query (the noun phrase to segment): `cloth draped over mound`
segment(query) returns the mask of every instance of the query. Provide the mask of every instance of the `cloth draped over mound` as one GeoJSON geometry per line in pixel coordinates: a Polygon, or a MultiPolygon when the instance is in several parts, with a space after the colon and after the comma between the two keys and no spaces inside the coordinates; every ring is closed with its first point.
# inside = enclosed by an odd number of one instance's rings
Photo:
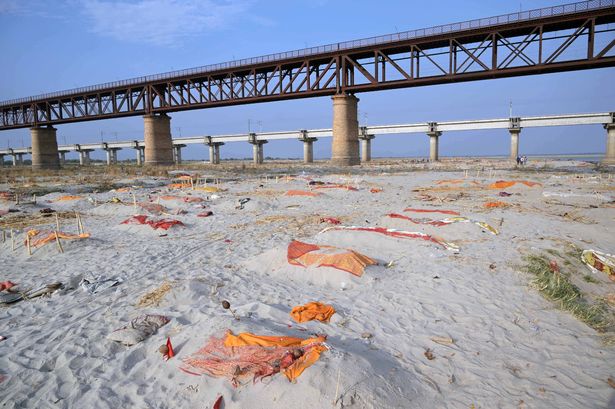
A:
{"type": "Polygon", "coordinates": [[[476,185],[480,185],[480,182],[476,181],[469,181],[465,179],[450,179],[446,180],[439,180],[435,182],[438,185],[454,185],[463,184],[476,185]]]}
{"type": "Polygon", "coordinates": [[[148,216],[144,215],[135,215],[128,219],[124,220],[121,224],[133,224],[148,225],[154,229],[160,229],[167,230],[171,227],[176,225],[183,226],[185,225],[180,221],[172,219],[148,220],[148,216]]]}
{"type": "Polygon", "coordinates": [[[114,331],[107,336],[107,339],[118,342],[128,346],[134,345],[144,340],[156,332],[161,327],[165,325],[170,321],[167,317],[160,315],[142,315],[132,320],[129,325],[114,331]]]}
{"type": "Polygon", "coordinates": [[[348,272],[359,277],[363,275],[365,267],[369,265],[376,265],[377,261],[367,256],[350,249],[345,249],[332,246],[310,244],[294,240],[288,245],[287,256],[288,264],[306,267],[314,265],[317,267],[330,267],[348,272]]]}
{"type": "Polygon", "coordinates": [[[347,226],[332,226],[321,231],[320,234],[333,230],[342,230],[361,231],[377,233],[396,238],[416,238],[432,242],[454,252],[459,252],[459,246],[454,243],[446,241],[439,237],[433,236],[420,232],[411,232],[380,227],[369,227],[347,226]]]}
{"type": "Polygon", "coordinates": [[[594,250],[583,250],[581,257],[582,261],[595,273],[600,272],[606,273],[610,279],[615,281],[615,256],[594,250]]]}
{"type": "Polygon", "coordinates": [[[539,186],[543,186],[539,183],[525,180],[509,181],[499,180],[489,185],[489,188],[494,189],[504,189],[513,186],[517,184],[522,184],[529,187],[539,186]]]}
{"type": "MultiPolygon", "coordinates": [[[[76,234],[72,234],[59,231],[44,230],[40,230],[32,229],[26,233],[30,240],[30,245],[34,247],[39,247],[56,240],[56,237],[67,240],[72,240],[85,239],[90,237],[89,233],[76,234]]],[[[26,244],[26,241],[23,242],[26,244]]]]}
{"type": "Polygon", "coordinates": [[[436,213],[445,214],[449,215],[460,216],[460,213],[450,210],[429,209],[427,209],[408,208],[404,209],[404,212],[425,213],[436,213]]]}
{"type": "Polygon", "coordinates": [[[336,184],[326,184],[322,185],[317,185],[313,186],[313,189],[328,189],[326,188],[332,189],[336,188],[339,189],[343,189],[351,191],[358,191],[358,189],[354,187],[348,185],[336,184]]]}
{"type": "Polygon", "coordinates": [[[323,322],[329,322],[330,318],[336,312],[333,306],[318,302],[310,302],[304,305],[300,305],[293,308],[290,313],[291,317],[297,322],[301,323],[313,320],[317,320],[323,322]]]}
{"type": "Polygon", "coordinates": [[[163,213],[168,212],[168,210],[165,206],[155,203],[145,202],[141,202],[137,205],[144,210],[156,215],[159,215],[163,213]]]}
{"type": "Polygon", "coordinates": [[[439,220],[425,219],[419,219],[413,218],[399,214],[391,213],[386,216],[391,218],[395,218],[407,220],[415,224],[425,224],[434,226],[439,227],[455,223],[473,223],[495,235],[499,235],[499,231],[485,222],[478,221],[469,219],[469,218],[459,216],[457,217],[452,217],[439,220]]]}
{"type": "Polygon", "coordinates": [[[500,201],[495,201],[491,202],[487,202],[482,205],[486,208],[499,208],[508,207],[511,205],[507,203],[500,201]]]}
{"type": "Polygon", "coordinates": [[[285,194],[285,196],[305,196],[314,197],[322,195],[318,192],[314,192],[302,190],[288,190],[285,194]]]}
{"type": "Polygon", "coordinates": [[[204,199],[199,197],[186,197],[170,195],[164,195],[159,197],[162,200],[177,200],[182,201],[186,203],[199,203],[204,201],[204,199]]]}
{"type": "Polygon", "coordinates": [[[74,195],[66,195],[57,198],[52,202],[70,201],[83,199],[83,197],[82,196],[74,195]]]}
{"type": "Polygon", "coordinates": [[[326,338],[322,336],[306,339],[281,336],[265,336],[248,333],[242,333],[235,335],[229,330],[224,338],[211,337],[205,346],[183,361],[186,366],[179,368],[186,372],[195,375],[209,375],[215,377],[226,377],[236,388],[244,379],[252,377],[253,383],[260,379],[282,372],[291,381],[295,381],[305,370],[319,359],[321,353],[328,349],[325,343],[326,338]]]}

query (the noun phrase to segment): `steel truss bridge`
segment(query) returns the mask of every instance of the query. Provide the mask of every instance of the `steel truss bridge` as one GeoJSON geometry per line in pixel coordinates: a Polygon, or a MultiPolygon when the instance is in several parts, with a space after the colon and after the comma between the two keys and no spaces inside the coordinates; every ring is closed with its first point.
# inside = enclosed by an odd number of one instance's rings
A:
{"type": "Polygon", "coordinates": [[[423,29],[258,57],[75,89],[8,101],[0,102],[0,130],[4,130],[110,118],[114,118],[252,103],[419,86],[598,68],[615,66],[615,0],[591,0],[423,29]]]}

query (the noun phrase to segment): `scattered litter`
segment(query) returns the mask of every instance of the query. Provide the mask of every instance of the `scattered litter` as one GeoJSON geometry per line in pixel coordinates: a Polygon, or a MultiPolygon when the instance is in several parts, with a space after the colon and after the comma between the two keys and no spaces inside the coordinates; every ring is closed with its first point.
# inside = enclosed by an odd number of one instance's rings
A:
{"type": "Polygon", "coordinates": [[[120,277],[108,278],[107,279],[99,277],[93,280],[84,279],[83,278],[79,284],[83,289],[85,291],[91,294],[95,294],[112,287],[124,281],[120,277]]]}
{"type": "Polygon", "coordinates": [[[431,349],[427,348],[424,353],[424,356],[429,360],[433,360],[435,359],[435,355],[433,353],[431,349]]]}
{"type": "Polygon", "coordinates": [[[610,279],[615,281],[615,256],[608,254],[595,250],[585,250],[582,252],[581,259],[590,269],[593,273],[601,272],[606,273],[610,279]]]}
{"type": "Polygon", "coordinates": [[[370,191],[370,193],[379,193],[383,192],[383,189],[381,188],[371,188],[370,191]]]}
{"type": "Polygon", "coordinates": [[[213,406],[213,409],[221,409],[221,405],[223,401],[223,396],[219,396],[216,400],[213,406]]]}
{"type": "Polygon", "coordinates": [[[197,217],[206,218],[204,217],[209,217],[213,215],[213,212],[211,211],[207,211],[197,214],[197,217]]]}
{"type": "Polygon", "coordinates": [[[454,344],[454,340],[452,338],[448,337],[433,336],[433,337],[429,338],[434,342],[443,345],[449,345],[454,344]]]}
{"type": "Polygon", "coordinates": [[[5,282],[0,282],[0,291],[4,291],[5,290],[9,291],[10,289],[16,285],[16,284],[11,281],[3,281],[5,282]]]}
{"type": "Polygon", "coordinates": [[[309,303],[292,308],[290,315],[296,322],[301,323],[313,320],[317,320],[323,322],[329,322],[330,318],[336,312],[333,306],[317,302],[309,302],[309,303]]]}
{"type": "Polygon", "coordinates": [[[237,204],[235,208],[236,209],[244,209],[244,205],[250,201],[250,198],[241,198],[237,200],[237,204]]]}
{"type": "Polygon", "coordinates": [[[445,241],[443,239],[420,232],[411,232],[385,228],[381,227],[368,227],[346,226],[333,226],[325,229],[318,234],[333,230],[341,230],[364,231],[377,233],[396,238],[416,238],[433,242],[445,248],[454,252],[459,252],[459,247],[454,243],[445,241]]]}
{"type": "Polygon", "coordinates": [[[512,196],[512,193],[508,193],[504,191],[502,191],[498,193],[498,196],[503,197],[507,197],[512,196]]]}
{"type": "Polygon", "coordinates": [[[459,216],[461,214],[455,211],[448,210],[428,209],[407,208],[403,210],[405,211],[404,212],[427,213],[437,213],[450,215],[459,216]]]}
{"type": "Polygon", "coordinates": [[[358,191],[358,189],[354,187],[348,185],[336,184],[324,184],[322,185],[317,185],[313,188],[316,189],[343,189],[349,191],[358,191]]]}
{"type": "Polygon", "coordinates": [[[138,206],[144,210],[145,210],[155,215],[160,215],[163,213],[167,213],[168,209],[165,207],[161,205],[156,203],[143,202],[141,203],[137,203],[138,206]]]}
{"type": "Polygon", "coordinates": [[[287,258],[289,264],[306,267],[314,265],[318,267],[326,266],[348,272],[359,277],[363,275],[366,266],[378,264],[375,260],[369,257],[350,249],[346,249],[330,246],[309,244],[294,240],[288,245],[287,258]]]}
{"type": "Polygon", "coordinates": [[[156,332],[161,327],[165,325],[170,321],[167,317],[160,315],[142,315],[132,320],[129,325],[114,331],[107,336],[107,339],[129,346],[134,345],[144,340],[156,332]]]}
{"type": "Polygon", "coordinates": [[[185,372],[195,375],[207,375],[215,377],[225,377],[236,387],[250,379],[254,382],[281,372],[293,383],[305,370],[319,359],[321,353],[328,349],[325,343],[326,338],[322,336],[306,339],[282,336],[267,336],[242,333],[235,335],[229,330],[224,338],[211,337],[207,344],[190,357],[184,359],[185,367],[180,368],[185,372]]]}
{"type": "Polygon", "coordinates": [[[418,219],[393,213],[386,215],[391,218],[395,218],[407,220],[415,224],[425,224],[434,226],[438,227],[447,225],[455,223],[473,223],[495,235],[499,234],[498,230],[488,224],[484,222],[469,219],[465,217],[455,217],[447,218],[439,220],[423,219],[418,219]]]}
{"type": "Polygon", "coordinates": [[[157,288],[143,295],[135,306],[142,308],[146,307],[159,306],[162,300],[169,291],[173,288],[171,282],[165,281],[157,288]]]}
{"type": "Polygon", "coordinates": [[[167,339],[166,344],[160,347],[159,350],[162,354],[163,355],[163,359],[166,361],[174,357],[175,353],[173,347],[171,343],[170,337],[167,337],[167,339]]]}

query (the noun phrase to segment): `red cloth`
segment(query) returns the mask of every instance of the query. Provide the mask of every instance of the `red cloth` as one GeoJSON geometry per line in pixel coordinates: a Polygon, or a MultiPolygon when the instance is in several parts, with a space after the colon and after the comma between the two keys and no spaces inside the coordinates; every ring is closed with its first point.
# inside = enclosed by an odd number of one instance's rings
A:
{"type": "Polygon", "coordinates": [[[171,227],[175,225],[184,226],[184,224],[180,221],[172,219],[148,220],[148,216],[144,215],[135,215],[128,219],[124,220],[121,224],[144,224],[148,225],[154,229],[160,229],[167,230],[171,227]]]}

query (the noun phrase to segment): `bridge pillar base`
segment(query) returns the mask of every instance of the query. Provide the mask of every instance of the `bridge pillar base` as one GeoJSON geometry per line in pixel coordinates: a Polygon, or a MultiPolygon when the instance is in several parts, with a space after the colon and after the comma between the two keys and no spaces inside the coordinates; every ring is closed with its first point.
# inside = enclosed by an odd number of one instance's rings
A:
{"type": "Polygon", "coordinates": [[[186,147],[186,145],[180,144],[176,145],[173,145],[174,163],[179,165],[180,164],[182,163],[181,149],[184,147],[186,147]]]}
{"type": "Polygon", "coordinates": [[[360,165],[359,152],[359,132],[357,111],[359,99],[353,95],[336,95],[332,97],[333,103],[333,113],[332,154],[331,163],[340,166],[360,165]]]}
{"type": "Polygon", "coordinates": [[[110,165],[117,164],[117,151],[121,149],[122,148],[105,148],[106,151],[107,165],[110,165]]]}
{"type": "Polygon", "coordinates": [[[513,128],[509,129],[511,143],[510,154],[510,160],[516,161],[516,160],[519,155],[519,138],[521,131],[521,129],[511,129],[513,128]]]}
{"type": "Polygon", "coordinates": [[[65,158],[66,152],[64,151],[60,151],[59,154],[59,162],[61,167],[65,165],[66,160],[65,158]]]}
{"type": "Polygon", "coordinates": [[[439,132],[430,132],[426,135],[428,135],[430,139],[430,159],[429,157],[430,162],[435,162],[439,161],[439,137],[441,136],[442,132],[437,131],[439,132]]]}
{"type": "Polygon", "coordinates": [[[605,156],[601,163],[605,165],[615,166],[615,123],[610,124],[605,124],[605,128],[607,132],[607,139],[605,156]]]}
{"type": "Polygon", "coordinates": [[[212,143],[208,143],[209,149],[209,160],[211,164],[220,164],[220,146],[224,145],[224,143],[222,142],[210,142],[212,143]]]}
{"type": "Polygon", "coordinates": [[[313,143],[318,140],[317,139],[317,138],[307,136],[307,131],[302,131],[303,135],[301,139],[299,140],[303,142],[304,163],[313,163],[313,143]]]}
{"type": "Polygon", "coordinates": [[[90,157],[90,152],[93,150],[85,149],[84,150],[80,150],[78,151],[79,155],[80,166],[86,166],[90,165],[91,160],[90,157]]]}
{"type": "Polygon", "coordinates": [[[371,140],[375,138],[374,135],[363,135],[360,137],[361,155],[361,162],[370,162],[371,160],[371,140]]]}
{"type": "Polygon", "coordinates": [[[255,143],[253,143],[253,163],[256,164],[262,164],[264,161],[264,147],[263,145],[268,142],[266,141],[258,141],[255,143]]]}
{"type": "Polygon", "coordinates": [[[56,136],[56,128],[50,127],[35,127],[30,129],[32,142],[31,141],[32,151],[32,169],[59,169],[60,165],[58,153],[58,148],[56,136]]]}
{"type": "Polygon", "coordinates": [[[170,124],[170,117],[165,114],[153,114],[144,116],[145,165],[162,166],[174,165],[173,143],[171,137],[170,124]]]}

